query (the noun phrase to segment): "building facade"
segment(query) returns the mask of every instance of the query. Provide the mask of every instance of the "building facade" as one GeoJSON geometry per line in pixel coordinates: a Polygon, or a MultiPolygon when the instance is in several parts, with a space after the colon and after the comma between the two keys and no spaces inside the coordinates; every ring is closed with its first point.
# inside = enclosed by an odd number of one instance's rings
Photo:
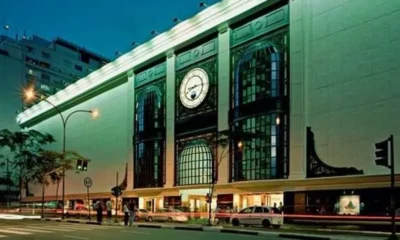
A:
{"type": "Polygon", "coordinates": [[[32,85],[44,95],[48,96],[54,94],[83,77],[105,65],[109,60],[82,47],[78,46],[63,39],[59,38],[49,41],[38,36],[34,35],[32,37],[19,39],[15,40],[3,35],[0,38],[0,46],[1,54],[5,61],[13,59],[20,61],[21,69],[18,69],[19,74],[15,74],[19,77],[18,82],[24,85],[32,85]]]}
{"type": "MultiPolygon", "coordinates": [[[[0,116],[0,129],[8,129],[11,131],[18,131],[19,127],[15,120],[15,116],[31,103],[23,102],[23,88],[34,87],[39,94],[47,96],[51,95],[63,89],[93,71],[98,69],[108,62],[109,60],[85,49],[68,42],[60,38],[50,41],[44,39],[37,36],[33,36],[29,38],[15,39],[2,35],[0,37],[0,77],[1,81],[0,100],[0,107],[2,110],[0,116]]],[[[0,167],[0,180],[7,178],[7,168],[0,167]]],[[[6,196],[7,188],[3,183],[0,183],[0,192],[2,196],[6,196]]],[[[17,191],[15,191],[17,187],[13,186],[12,189],[13,194],[12,199],[16,198],[17,191]]],[[[0,155],[8,156],[10,154],[1,148],[0,155]]],[[[0,198],[0,202],[4,202],[5,198],[0,198]]]]}
{"type": "MultiPolygon", "coordinates": [[[[212,204],[212,208],[240,209],[252,205],[284,205],[287,212],[296,213],[387,214],[389,178],[387,169],[375,165],[374,144],[400,132],[400,128],[394,119],[400,114],[396,107],[400,100],[396,76],[400,69],[397,63],[400,50],[394,46],[400,41],[400,33],[395,22],[400,19],[400,5],[392,1],[370,1],[368,6],[361,1],[275,0],[236,0],[217,3],[91,74],[47,99],[62,108],[64,115],[76,110],[98,108],[101,116],[95,120],[83,115],[76,116],[67,128],[67,149],[76,150],[92,159],[88,171],[77,174],[70,172],[66,179],[66,199],[71,203],[86,199],[83,178],[93,178],[92,198],[111,198],[110,188],[124,180],[128,184],[122,198],[134,198],[140,207],[154,211],[166,207],[185,207],[191,211],[207,211],[206,197],[212,182],[216,181],[212,204]],[[114,180],[117,173],[125,174],[125,179],[114,180]],[[218,141],[228,132],[224,146],[218,141]]],[[[46,131],[61,139],[60,118],[51,107],[42,102],[20,114],[17,120],[22,127],[46,131]]],[[[46,190],[46,200],[54,200],[56,187],[50,185],[46,190]]],[[[37,194],[25,201],[40,201],[40,187],[31,186],[37,194]]],[[[61,143],[52,145],[54,149],[61,149],[61,143]]]]}

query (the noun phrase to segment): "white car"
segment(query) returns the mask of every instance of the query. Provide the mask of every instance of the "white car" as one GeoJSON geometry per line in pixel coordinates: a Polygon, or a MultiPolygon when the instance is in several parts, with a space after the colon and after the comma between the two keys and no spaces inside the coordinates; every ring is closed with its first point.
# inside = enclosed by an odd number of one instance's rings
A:
{"type": "Polygon", "coordinates": [[[158,221],[177,222],[187,222],[188,220],[188,218],[185,213],[176,209],[158,209],[155,213],[149,214],[148,219],[148,221],[158,221]]]}
{"type": "Polygon", "coordinates": [[[233,226],[237,226],[242,225],[246,226],[255,225],[261,225],[264,227],[269,227],[271,226],[277,229],[280,228],[283,223],[283,215],[279,209],[265,206],[253,206],[241,210],[240,212],[236,213],[231,216],[230,221],[233,226]]]}

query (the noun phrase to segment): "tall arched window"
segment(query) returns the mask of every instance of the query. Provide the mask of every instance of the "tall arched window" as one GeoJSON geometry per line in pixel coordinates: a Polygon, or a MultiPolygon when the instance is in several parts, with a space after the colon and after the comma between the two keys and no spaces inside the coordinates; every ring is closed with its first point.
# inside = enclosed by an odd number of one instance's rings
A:
{"type": "Polygon", "coordinates": [[[207,142],[202,140],[193,140],[187,143],[187,144],[180,153],[178,158],[177,171],[177,185],[185,185],[206,184],[210,184],[212,180],[213,168],[213,152],[207,142]]]}
{"type": "Polygon", "coordinates": [[[279,51],[275,46],[268,42],[260,42],[249,47],[245,52],[235,67],[234,90],[234,107],[264,99],[271,97],[275,97],[280,96],[280,85],[279,87],[280,79],[280,71],[281,59],[279,51]]]}
{"type": "Polygon", "coordinates": [[[232,151],[231,160],[231,181],[240,181],[283,178],[287,177],[287,124],[288,124],[286,103],[287,93],[285,82],[285,64],[282,59],[284,55],[280,49],[270,42],[264,40],[248,46],[239,56],[234,66],[234,73],[232,85],[233,94],[232,99],[232,111],[231,130],[237,136],[231,146],[232,151]],[[251,133],[255,139],[240,139],[240,132],[251,133]]]}
{"type": "Polygon", "coordinates": [[[165,145],[164,134],[165,136],[165,115],[163,94],[159,87],[155,86],[151,86],[141,90],[139,88],[136,100],[135,135],[135,141],[134,178],[134,188],[157,187],[162,187],[164,182],[165,145]]]}

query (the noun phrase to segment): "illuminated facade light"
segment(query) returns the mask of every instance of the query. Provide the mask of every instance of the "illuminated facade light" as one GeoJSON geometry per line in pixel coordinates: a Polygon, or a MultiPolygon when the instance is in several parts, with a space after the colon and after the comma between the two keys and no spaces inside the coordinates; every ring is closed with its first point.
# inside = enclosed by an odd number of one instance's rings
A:
{"type": "MultiPolygon", "coordinates": [[[[223,1],[208,7],[193,17],[180,23],[169,31],[158,35],[153,39],[148,42],[141,45],[129,52],[123,55],[114,61],[93,72],[71,85],[79,85],[79,90],[75,89],[70,92],[61,90],[47,99],[58,106],[79,96],[86,92],[96,88],[100,85],[109,81],[119,75],[132,69],[146,61],[170,50],[194,37],[202,34],[213,29],[217,29],[219,25],[227,21],[236,16],[255,8],[261,4],[265,3],[265,0],[239,0],[227,2],[223,1]],[[95,79],[89,83],[88,79],[95,79]]],[[[17,123],[23,124],[30,120],[39,116],[52,109],[51,107],[44,103],[40,102],[17,116],[17,123]]]]}

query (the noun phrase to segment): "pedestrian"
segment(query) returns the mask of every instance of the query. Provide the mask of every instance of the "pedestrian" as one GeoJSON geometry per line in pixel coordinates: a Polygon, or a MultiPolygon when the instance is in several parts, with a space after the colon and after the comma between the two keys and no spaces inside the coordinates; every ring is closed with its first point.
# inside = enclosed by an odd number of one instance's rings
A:
{"type": "Polygon", "coordinates": [[[109,200],[106,202],[107,214],[107,218],[109,222],[111,222],[112,214],[112,205],[111,200],[109,200]]]}
{"type": "Polygon", "coordinates": [[[99,199],[96,204],[97,218],[97,222],[100,223],[102,222],[103,212],[103,208],[101,203],[99,199]]]}
{"type": "Polygon", "coordinates": [[[280,212],[283,212],[284,208],[283,204],[284,203],[280,202],[279,207],[280,208],[278,208],[280,212]]]}
{"type": "Polygon", "coordinates": [[[128,225],[129,217],[129,210],[127,202],[124,202],[123,208],[124,214],[124,225],[126,226],[128,225]]]}
{"type": "Polygon", "coordinates": [[[129,224],[130,228],[132,226],[135,219],[135,214],[136,208],[132,200],[129,204],[128,209],[129,207],[129,224]]]}

